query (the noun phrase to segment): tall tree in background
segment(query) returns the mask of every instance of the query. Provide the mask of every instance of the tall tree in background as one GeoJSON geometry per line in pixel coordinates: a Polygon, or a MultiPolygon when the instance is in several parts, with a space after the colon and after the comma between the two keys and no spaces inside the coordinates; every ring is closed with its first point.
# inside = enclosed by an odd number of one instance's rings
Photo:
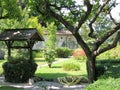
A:
{"type": "Polygon", "coordinates": [[[118,40],[120,37],[119,32],[117,32],[120,28],[120,24],[119,23],[115,24],[113,24],[115,20],[112,18],[110,19],[111,14],[109,17],[109,15],[111,10],[115,4],[115,0],[30,0],[31,6],[30,10],[38,15],[40,15],[44,18],[49,20],[49,19],[53,18],[57,20],[63,24],[73,35],[76,39],[79,45],[82,47],[86,54],[87,58],[87,68],[89,81],[90,83],[94,82],[95,78],[95,65],[96,57],[102,53],[113,48],[117,45],[118,40]],[[89,25],[88,26],[89,32],[88,37],[94,39],[92,46],[89,46],[82,37],[80,33],[79,34],[79,30],[83,24],[89,25]],[[115,36],[111,44],[105,45],[103,48],[102,44],[106,42],[110,37],[115,34],[117,31],[116,37],[115,36]]]}
{"type": "Polygon", "coordinates": [[[51,68],[52,63],[55,61],[56,53],[55,51],[56,47],[55,48],[56,44],[56,32],[57,28],[54,24],[53,22],[49,24],[47,24],[46,33],[47,31],[47,36],[48,40],[45,42],[46,46],[45,44],[46,48],[45,53],[44,55],[45,59],[47,62],[49,67],[51,68]]]}

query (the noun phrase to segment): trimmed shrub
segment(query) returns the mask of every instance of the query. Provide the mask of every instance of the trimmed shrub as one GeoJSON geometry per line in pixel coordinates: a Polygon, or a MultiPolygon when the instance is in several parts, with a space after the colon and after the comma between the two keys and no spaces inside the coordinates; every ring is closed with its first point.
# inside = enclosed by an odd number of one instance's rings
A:
{"type": "Polygon", "coordinates": [[[105,70],[105,67],[101,65],[100,65],[96,66],[95,74],[96,76],[95,75],[96,81],[98,77],[104,74],[105,70]]]}
{"type": "Polygon", "coordinates": [[[63,64],[62,68],[67,71],[76,71],[80,70],[80,65],[76,63],[77,64],[73,63],[67,63],[63,64]]]}
{"type": "Polygon", "coordinates": [[[91,84],[85,89],[88,90],[120,90],[120,78],[116,79],[110,78],[106,79],[102,79],[98,80],[92,84],[91,84]]]}
{"type": "Polygon", "coordinates": [[[59,47],[61,48],[57,48],[56,51],[58,57],[63,58],[69,58],[67,57],[71,56],[72,50],[66,47],[59,47]]]}
{"type": "Polygon", "coordinates": [[[29,78],[33,77],[35,72],[37,68],[37,64],[33,62],[30,63],[28,60],[18,59],[20,60],[14,60],[10,62],[5,62],[2,67],[3,67],[5,79],[6,81],[14,83],[19,83],[26,82],[30,79],[29,78]]]}

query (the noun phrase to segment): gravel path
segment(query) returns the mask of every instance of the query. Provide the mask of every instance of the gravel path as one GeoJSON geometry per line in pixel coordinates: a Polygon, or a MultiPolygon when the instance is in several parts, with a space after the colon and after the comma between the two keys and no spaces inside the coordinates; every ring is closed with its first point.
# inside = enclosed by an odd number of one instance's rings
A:
{"type": "MultiPolygon", "coordinates": [[[[62,58],[62,60],[58,60],[54,62],[53,63],[53,64],[61,62],[68,60],[70,59],[66,58],[62,58]]],[[[48,66],[48,64],[43,64],[45,65],[38,65],[37,69],[38,68],[42,68],[40,67],[48,66]]]]}

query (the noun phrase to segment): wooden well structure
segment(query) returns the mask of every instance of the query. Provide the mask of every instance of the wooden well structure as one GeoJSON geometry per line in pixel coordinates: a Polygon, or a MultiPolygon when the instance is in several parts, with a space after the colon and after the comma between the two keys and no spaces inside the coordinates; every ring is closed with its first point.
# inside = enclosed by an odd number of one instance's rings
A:
{"type": "Polygon", "coordinates": [[[8,50],[8,57],[11,57],[11,50],[12,48],[17,49],[23,49],[21,48],[25,49],[28,49],[30,53],[30,61],[33,59],[32,54],[32,48],[36,40],[37,41],[44,41],[44,39],[41,34],[36,30],[38,29],[32,28],[24,28],[22,29],[5,29],[0,35],[0,41],[4,41],[6,43],[8,50]],[[16,41],[20,42],[24,41],[27,42],[27,45],[23,46],[18,46],[20,45],[15,46],[12,44],[16,41]]]}

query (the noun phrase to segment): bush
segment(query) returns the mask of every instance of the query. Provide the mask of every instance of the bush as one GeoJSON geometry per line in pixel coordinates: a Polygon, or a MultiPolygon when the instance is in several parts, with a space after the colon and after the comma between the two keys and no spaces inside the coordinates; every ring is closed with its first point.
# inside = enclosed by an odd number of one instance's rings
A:
{"type": "MultiPolygon", "coordinates": [[[[29,54],[28,50],[18,49],[14,49],[16,50],[12,50],[11,53],[12,58],[13,58],[15,59],[14,60],[19,58],[24,57],[24,59],[29,59],[29,54]]],[[[8,59],[8,54],[6,53],[7,54],[3,57],[6,59],[8,59]]],[[[13,60],[13,59],[9,59],[12,60],[13,60]]]]}
{"type": "Polygon", "coordinates": [[[96,79],[96,81],[98,77],[104,74],[105,70],[105,67],[101,65],[99,65],[97,66],[96,67],[95,73],[96,77],[95,75],[96,79]]]}
{"type": "Polygon", "coordinates": [[[64,64],[63,64],[62,68],[67,71],[76,71],[80,70],[80,65],[79,64],[71,63],[66,63],[64,64]]]}
{"type": "Polygon", "coordinates": [[[44,55],[43,50],[33,50],[33,57],[36,58],[43,58],[44,55]]]}
{"type": "Polygon", "coordinates": [[[72,56],[77,60],[82,61],[86,59],[86,56],[84,51],[80,49],[77,49],[73,51],[72,56]]]}
{"type": "Polygon", "coordinates": [[[92,84],[91,84],[85,89],[88,90],[120,90],[120,78],[118,79],[109,78],[107,79],[102,79],[98,80],[92,84]]]}
{"type": "Polygon", "coordinates": [[[104,66],[106,71],[105,72],[104,74],[99,77],[97,81],[96,81],[92,84],[91,84],[85,89],[88,90],[119,90],[120,88],[120,65],[119,60],[103,60],[101,61],[97,61],[97,64],[103,67],[104,66]],[[109,67],[108,65],[109,63],[109,67]]]}
{"type": "Polygon", "coordinates": [[[67,57],[71,56],[72,50],[66,47],[59,47],[61,48],[57,48],[56,51],[58,57],[63,58],[69,58],[67,57]]]}
{"type": "Polygon", "coordinates": [[[14,60],[10,62],[5,62],[2,67],[3,67],[5,79],[6,81],[16,83],[27,82],[29,78],[33,77],[35,72],[37,68],[37,64],[33,62],[30,63],[28,60],[20,59],[18,60],[14,60]]]}

